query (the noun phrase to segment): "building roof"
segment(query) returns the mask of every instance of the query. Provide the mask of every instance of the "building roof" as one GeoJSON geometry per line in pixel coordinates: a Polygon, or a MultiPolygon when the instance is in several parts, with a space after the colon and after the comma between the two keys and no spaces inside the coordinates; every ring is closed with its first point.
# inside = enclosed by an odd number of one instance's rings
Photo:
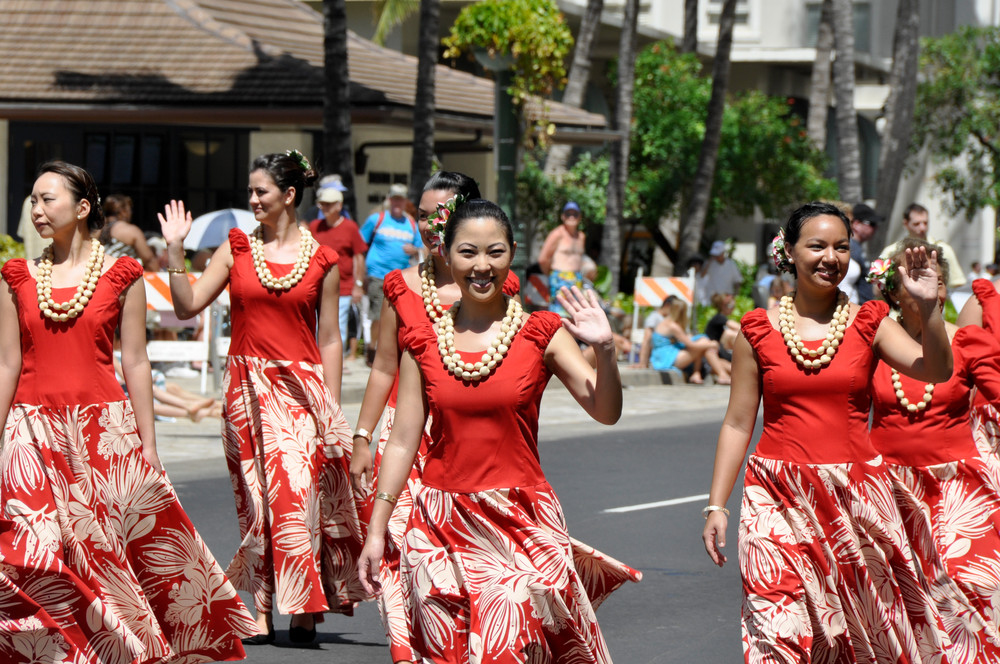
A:
{"type": "MultiPolygon", "coordinates": [[[[0,16],[4,16],[4,30],[0,31],[0,116],[16,109],[141,107],[171,109],[296,109],[316,118],[321,110],[323,81],[323,16],[296,0],[0,0],[0,16]]],[[[348,56],[352,110],[408,122],[414,101],[417,59],[379,46],[348,31],[348,56]]],[[[437,115],[448,125],[493,123],[494,82],[438,64],[436,74],[437,115]]],[[[600,128],[607,126],[604,116],[549,102],[549,119],[561,125],[600,128]]]]}

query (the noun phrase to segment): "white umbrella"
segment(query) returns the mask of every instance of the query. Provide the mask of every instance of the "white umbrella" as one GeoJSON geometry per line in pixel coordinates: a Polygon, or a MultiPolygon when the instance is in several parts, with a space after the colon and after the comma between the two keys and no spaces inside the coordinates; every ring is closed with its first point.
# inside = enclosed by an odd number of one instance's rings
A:
{"type": "Polygon", "coordinates": [[[191,229],[184,241],[183,245],[185,249],[192,250],[206,249],[218,247],[227,239],[230,229],[237,227],[249,234],[259,225],[252,212],[246,209],[230,208],[211,212],[199,216],[193,220],[191,229]]]}

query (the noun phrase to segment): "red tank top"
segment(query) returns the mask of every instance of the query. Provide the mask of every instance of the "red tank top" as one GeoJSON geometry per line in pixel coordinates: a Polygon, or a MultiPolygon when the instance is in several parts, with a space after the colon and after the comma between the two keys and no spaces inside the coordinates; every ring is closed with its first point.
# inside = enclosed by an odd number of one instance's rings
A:
{"type": "MultiPolygon", "coordinates": [[[[893,387],[890,367],[879,361],[873,380],[873,418],[871,434],[873,444],[889,463],[911,466],[927,466],[978,456],[969,421],[970,393],[974,385],[989,402],[1000,403],[1000,345],[989,332],[975,326],[968,326],[958,330],[952,341],[954,367],[952,376],[948,381],[935,385],[931,400],[925,410],[911,413],[901,405],[893,387]]],[[[926,384],[900,374],[903,392],[910,402],[920,402],[926,384]]]]}
{"type": "MultiPolygon", "coordinates": [[[[104,403],[123,400],[125,396],[114,373],[113,360],[114,333],[120,322],[122,304],[120,298],[127,288],[142,275],[142,267],[132,258],[120,257],[100,276],[92,298],[78,317],[64,322],[54,322],[43,315],[38,307],[36,280],[30,275],[25,259],[12,259],[5,264],[0,272],[15,293],[19,324],[22,365],[13,403],[58,406],[104,403]]],[[[53,300],[64,301],[72,297],[76,287],[53,289],[53,300]]]]}
{"type": "MultiPolygon", "coordinates": [[[[430,325],[409,326],[402,347],[412,353],[421,369],[431,422],[431,437],[436,443],[429,449],[422,476],[423,484],[455,493],[470,493],[488,489],[538,485],[546,480],[540,466],[537,445],[539,407],[542,395],[551,375],[544,362],[544,353],[553,336],[562,326],[560,316],[553,312],[537,312],[530,315],[512,342],[506,358],[489,377],[479,383],[465,383],[446,370],[439,354],[437,336],[430,325]]],[[[478,359],[483,351],[462,354],[466,360],[478,359]]]]}
{"type": "MultiPolygon", "coordinates": [[[[871,401],[870,386],[874,365],[873,339],[878,328],[888,312],[887,303],[880,301],[870,301],[861,306],[831,362],[822,369],[805,369],[793,359],[780,332],[772,326],[765,310],[757,309],[745,315],[741,323],[743,333],[756,353],[764,416],[763,433],[755,451],[758,456],[779,459],[796,463],[821,464],[868,461],[878,455],[869,439],[868,422],[871,401]]],[[[819,348],[821,340],[805,342],[808,348],[819,348]]]]}
{"type": "MultiPolygon", "coordinates": [[[[321,361],[316,341],[317,312],[320,306],[324,278],[331,267],[337,266],[337,253],[325,246],[318,246],[301,281],[287,291],[272,291],[264,287],[257,276],[247,235],[239,229],[231,229],[229,236],[233,259],[229,278],[230,288],[232,336],[229,354],[235,356],[249,356],[272,360],[303,361],[318,365],[321,361]]],[[[291,272],[293,265],[267,262],[272,275],[279,277],[291,272]]]]}

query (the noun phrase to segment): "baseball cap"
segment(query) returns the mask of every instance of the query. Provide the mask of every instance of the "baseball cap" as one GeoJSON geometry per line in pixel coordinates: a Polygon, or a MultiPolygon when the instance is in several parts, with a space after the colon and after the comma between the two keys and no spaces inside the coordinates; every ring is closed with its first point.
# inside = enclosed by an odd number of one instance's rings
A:
{"type": "Polygon", "coordinates": [[[343,195],[341,191],[331,186],[327,187],[321,187],[316,196],[316,200],[321,203],[330,203],[343,202],[343,195]]]}
{"type": "Polygon", "coordinates": [[[725,254],[726,252],[726,243],[723,241],[714,241],[711,246],[709,253],[713,257],[725,254]]]}
{"type": "Polygon", "coordinates": [[[564,206],[562,210],[563,214],[568,211],[573,211],[580,212],[580,208],[578,204],[573,201],[568,201],[564,206]]]}
{"type": "Polygon", "coordinates": [[[397,183],[390,186],[388,196],[391,198],[396,197],[407,198],[408,192],[406,185],[401,184],[397,183]]]}
{"type": "Polygon", "coordinates": [[[852,218],[870,226],[876,226],[884,220],[883,216],[878,215],[875,210],[865,203],[858,203],[852,207],[852,218]]]}

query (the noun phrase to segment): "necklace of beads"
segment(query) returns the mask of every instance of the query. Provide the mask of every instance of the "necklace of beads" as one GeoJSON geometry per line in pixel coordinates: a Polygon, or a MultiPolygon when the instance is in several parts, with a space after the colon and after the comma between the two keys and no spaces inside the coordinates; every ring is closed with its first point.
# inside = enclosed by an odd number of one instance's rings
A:
{"type": "Polygon", "coordinates": [[[893,388],[901,406],[905,408],[908,412],[914,413],[926,409],[931,400],[934,389],[934,383],[926,383],[923,396],[919,402],[913,403],[905,396],[899,373],[896,369],[891,369],[891,375],[893,388]]]}
{"type": "Polygon", "coordinates": [[[797,362],[808,368],[821,368],[831,362],[843,338],[850,312],[850,305],[847,295],[839,291],[837,305],[830,322],[828,332],[820,347],[814,350],[805,348],[804,344],[795,327],[795,315],[793,306],[794,294],[782,296],[779,305],[779,329],[791,354],[797,362]]]}
{"type": "Polygon", "coordinates": [[[295,286],[303,277],[308,268],[312,253],[312,235],[307,228],[299,225],[300,241],[299,252],[290,273],[280,278],[275,278],[268,267],[264,256],[263,235],[262,227],[258,226],[249,237],[252,257],[257,275],[262,285],[271,290],[288,290],[295,286]]]}
{"type": "Polygon", "coordinates": [[[50,244],[43,251],[38,267],[36,282],[39,309],[49,319],[62,322],[75,318],[80,315],[92,297],[103,266],[104,256],[104,247],[98,239],[91,239],[91,251],[82,281],[71,299],[65,302],[57,303],[52,299],[52,272],[54,252],[50,244]]]}
{"type": "Polygon", "coordinates": [[[508,350],[515,335],[522,325],[522,306],[513,298],[509,298],[506,314],[501,323],[501,328],[497,338],[493,340],[478,362],[465,362],[454,346],[454,319],[460,306],[460,302],[456,303],[451,309],[441,313],[436,329],[439,351],[446,369],[462,380],[476,382],[487,378],[502,361],[508,350]]]}
{"type": "Polygon", "coordinates": [[[432,260],[429,258],[422,264],[421,275],[421,292],[427,313],[432,322],[436,322],[442,316],[444,311],[437,293],[434,269],[432,260]]]}

